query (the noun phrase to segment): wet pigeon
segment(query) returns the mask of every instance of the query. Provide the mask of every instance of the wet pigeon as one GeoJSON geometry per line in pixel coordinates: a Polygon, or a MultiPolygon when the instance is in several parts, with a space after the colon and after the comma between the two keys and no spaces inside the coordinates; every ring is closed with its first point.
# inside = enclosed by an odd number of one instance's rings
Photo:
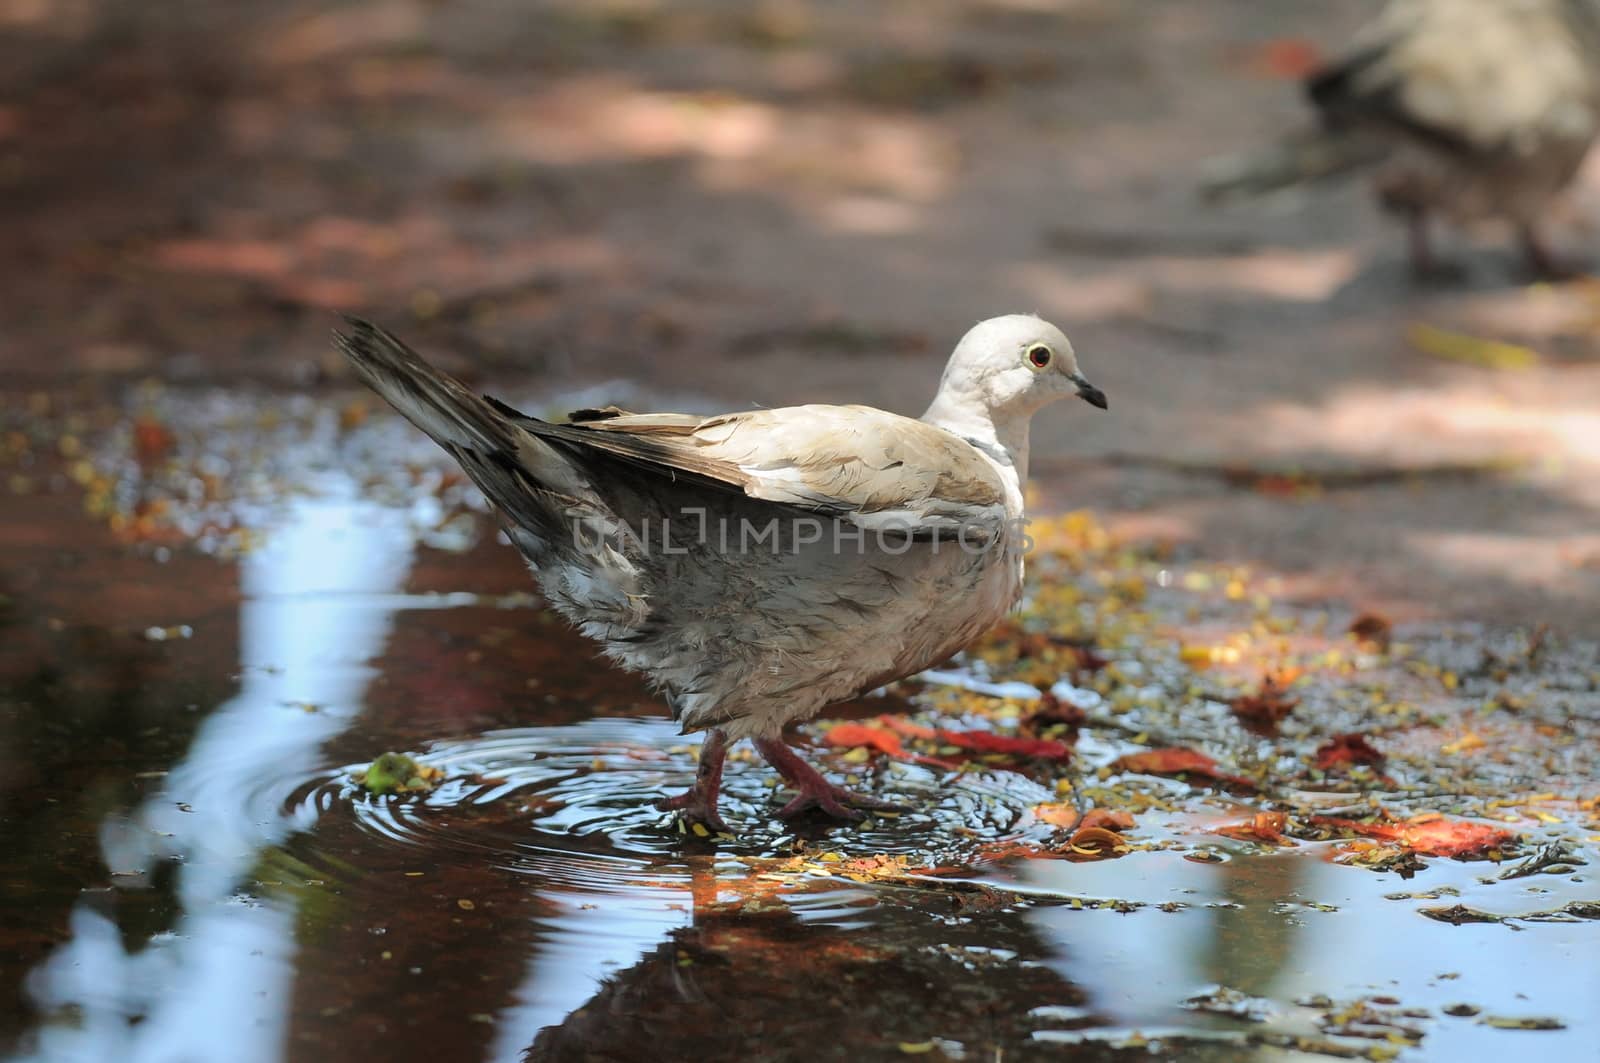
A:
{"type": "Polygon", "coordinates": [[[782,740],[781,729],[835,703],[925,669],[964,647],[1012,609],[1021,594],[1025,537],[1023,499],[1030,417],[1045,404],[1073,394],[1104,410],[1107,399],[1080,374],[1072,346],[1060,330],[1035,316],[1013,315],[986,320],[968,331],[948,361],[937,396],[920,421],[865,406],[805,405],[708,417],[584,409],[562,424],[530,418],[491,398],[476,396],[377,326],[353,318],[335,342],[368,384],[453,456],[499,511],[512,541],[533,567],[548,601],[620,664],[645,676],[662,692],[684,732],[708,731],[694,785],[661,805],[691,821],[726,830],[716,806],[728,746],[746,737],[799,792],[779,813],[786,818],[811,807],[852,821],[878,802],[830,784],[782,740]]]}
{"type": "Polygon", "coordinates": [[[1374,170],[1376,195],[1384,208],[1408,221],[1411,264],[1418,275],[1433,272],[1427,220],[1435,212],[1459,223],[1495,217],[1514,224],[1531,267],[1542,276],[1563,272],[1539,234],[1539,217],[1574,178],[1600,128],[1600,0],[1392,0],[1345,57],[1310,77],[1305,87],[1321,125],[1261,153],[1214,162],[1203,188],[1213,200],[1253,194],[1359,169],[1374,170]]]}

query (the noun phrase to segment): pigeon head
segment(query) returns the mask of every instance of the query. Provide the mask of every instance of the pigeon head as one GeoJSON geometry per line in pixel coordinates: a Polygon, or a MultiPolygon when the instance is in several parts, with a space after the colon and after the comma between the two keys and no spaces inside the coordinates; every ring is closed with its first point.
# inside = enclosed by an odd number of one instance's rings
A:
{"type": "Polygon", "coordinates": [[[1050,402],[1074,395],[1103,410],[1108,406],[1104,393],[1090,384],[1081,373],[1070,341],[1057,327],[1034,315],[1014,314],[988,319],[971,328],[956,346],[944,373],[935,405],[951,412],[985,413],[991,420],[1026,418],[1050,402]]]}

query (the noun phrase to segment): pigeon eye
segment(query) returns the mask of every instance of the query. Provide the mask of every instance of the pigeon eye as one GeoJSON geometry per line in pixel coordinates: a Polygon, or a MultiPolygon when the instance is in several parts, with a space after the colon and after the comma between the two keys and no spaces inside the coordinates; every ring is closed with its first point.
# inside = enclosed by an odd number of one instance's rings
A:
{"type": "Polygon", "coordinates": [[[1029,364],[1036,369],[1044,369],[1050,364],[1053,354],[1051,348],[1045,345],[1039,344],[1028,347],[1025,356],[1029,364]]]}

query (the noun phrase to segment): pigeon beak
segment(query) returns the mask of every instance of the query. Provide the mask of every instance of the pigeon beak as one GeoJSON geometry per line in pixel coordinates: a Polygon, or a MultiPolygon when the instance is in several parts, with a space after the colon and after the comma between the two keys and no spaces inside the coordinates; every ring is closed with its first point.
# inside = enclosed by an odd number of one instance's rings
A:
{"type": "Polygon", "coordinates": [[[1078,397],[1098,408],[1103,410],[1108,409],[1108,400],[1103,392],[1092,385],[1079,373],[1072,373],[1070,378],[1076,386],[1078,397]]]}

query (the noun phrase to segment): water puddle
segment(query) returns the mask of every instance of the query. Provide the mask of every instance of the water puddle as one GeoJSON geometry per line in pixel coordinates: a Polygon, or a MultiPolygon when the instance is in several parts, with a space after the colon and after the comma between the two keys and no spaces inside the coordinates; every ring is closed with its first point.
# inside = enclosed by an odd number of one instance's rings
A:
{"type": "Polygon", "coordinates": [[[0,1050],[16,1060],[139,1059],[319,1060],[421,1051],[448,1059],[1045,1057],[1230,1059],[1468,1059],[1521,1051],[1590,1059],[1600,1031],[1600,829],[1577,799],[1592,796],[1593,695],[1560,653],[1498,681],[1520,710],[1439,724],[1474,676],[1450,663],[1462,640],[1443,637],[1402,658],[1392,690],[1386,664],[1323,665],[1284,628],[1272,658],[1314,671],[1279,733],[1266,737],[1238,728],[1195,646],[1221,660],[1256,650],[1222,635],[1248,597],[1185,584],[1133,597],[1147,560],[1107,553],[1041,565],[1024,619],[951,668],[844,710],[841,722],[882,729],[898,718],[904,757],[853,747],[821,720],[795,737],[830,776],[905,806],[853,828],[775,819],[783,797],[769,768],[742,750],[729,761],[724,806],[733,837],[689,835],[653,804],[692,778],[698,737],[679,735],[639,682],[616,673],[540,606],[517,561],[476,516],[476,502],[423,450],[392,462],[395,426],[308,403],[263,426],[216,398],[185,408],[167,396],[160,423],[180,426],[157,475],[116,449],[138,447],[126,423],[58,458],[36,463],[27,526],[6,519],[0,731],[0,953],[0,1050]],[[234,462],[271,447],[297,491],[222,492],[185,509],[184,448],[234,462]],[[1508,832],[1504,848],[1466,860],[1406,851],[1338,823],[1399,834],[1442,821],[1508,832]],[[431,792],[375,796],[357,781],[374,757],[393,749],[443,773],[431,792]],[[1389,755],[1379,766],[1308,768],[1331,732],[1372,734],[1389,755]],[[1202,746],[1219,762],[1215,776],[1135,770],[1129,758],[1179,744],[1202,746]],[[1068,820],[1093,807],[1127,814],[1116,849],[1074,851],[1068,820]],[[1018,758],[959,744],[978,731],[1071,746],[1068,758],[1018,758]],[[1509,752],[1476,759],[1466,733],[1509,752]],[[1038,722],[1046,705],[1072,726],[1038,722]],[[1284,816],[1241,832],[1258,812],[1284,816]]]}

